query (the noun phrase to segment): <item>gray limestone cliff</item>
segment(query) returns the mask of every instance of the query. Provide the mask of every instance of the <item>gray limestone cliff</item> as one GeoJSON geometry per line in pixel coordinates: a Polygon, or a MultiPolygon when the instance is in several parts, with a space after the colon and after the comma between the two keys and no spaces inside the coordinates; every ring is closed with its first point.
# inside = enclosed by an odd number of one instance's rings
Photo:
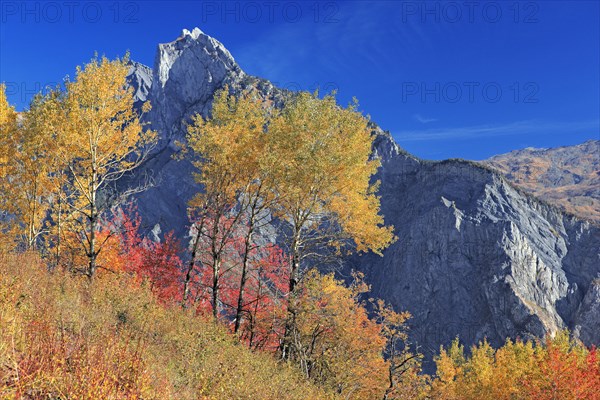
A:
{"type": "Polygon", "coordinates": [[[397,153],[384,160],[379,173],[382,209],[386,222],[395,226],[398,241],[388,248],[382,258],[372,254],[353,257],[351,265],[365,273],[375,296],[384,298],[400,310],[409,310],[413,316],[411,338],[428,357],[438,351],[440,344],[447,345],[457,336],[468,345],[486,338],[495,346],[501,345],[507,337],[516,338],[542,337],[559,329],[570,328],[588,345],[599,343],[600,315],[600,230],[596,225],[564,214],[557,208],[543,203],[509,183],[502,175],[471,162],[459,160],[436,162],[421,161],[405,153],[397,153]]]}

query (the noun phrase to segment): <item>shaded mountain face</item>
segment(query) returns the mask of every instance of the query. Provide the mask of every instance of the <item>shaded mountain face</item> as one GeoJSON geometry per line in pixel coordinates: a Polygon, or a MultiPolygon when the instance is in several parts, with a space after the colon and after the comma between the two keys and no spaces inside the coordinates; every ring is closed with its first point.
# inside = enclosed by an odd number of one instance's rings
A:
{"type": "MultiPolygon", "coordinates": [[[[398,147],[390,135],[374,125],[374,155],[383,161],[379,173],[382,211],[388,224],[394,225],[399,240],[387,249],[382,257],[373,254],[357,255],[346,261],[347,268],[362,270],[372,285],[373,296],[384,298],[398,310],[407,310],[413,313],[411,339],[428,357],[457,336],[468,345],[485,338],[499,346],[505,338],[540,336],[564,327],[570,328],[588,344],[600,344],[600,229],[592,224],[564,214],[556,208],[542,203],[509,183],[501,174],[475,163],[462,161],[425,162],[415,158],[398,147]]],[[[144,95],[154,106],[144,118],[160,133],[160,143],[154,155],[139,172],[139,176],[152,176],[157,182],[157,186],[138,196],[138,208],[154,234],[173,230],[182,238],[187,233],[186,204],[200,188],[193,182],[191,165],[185,161],[176,161],[171,157],[179,150],[175,142],[185,137],[186,125],[195,113],[208,114],[215,91],[227,84],[233,92],[247,88],[276,103],[284,102],[289,93],[276,88],[267,81],[246,75],[222,44],[197,30],[185,31],[175,42],[159,45],[156,61],[150,78],[148,68],[132,63],[130,79],[141,101],[144,95]]]]}
{"type": "Polygon", "coordinates": [[[511,182],[542,199],[584,219],[589,219],[600,224],[600,141],[591,140],[579,145],[547,149],[527,148],[495,156],[483,162],[505,174],[511,182]]]}

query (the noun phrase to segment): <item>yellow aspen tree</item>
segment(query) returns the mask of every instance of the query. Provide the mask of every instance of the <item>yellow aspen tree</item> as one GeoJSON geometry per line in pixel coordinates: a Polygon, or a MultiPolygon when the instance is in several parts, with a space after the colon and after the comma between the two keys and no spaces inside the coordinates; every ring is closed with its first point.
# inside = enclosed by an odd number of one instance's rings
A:
{"type": "Polygon", "coordinates": [[[6,96],[6,88],[4,84],[0,84],[0,242],[0,250],[6,249],[4,247],[9,247],[6,223],[8,219],[7,213],[7,205],[10,203],[7,196],[10,192],[10,170],[12,165],[11,160],[12,150],[14,147],[14,140],[17,129],[17,114],[13,106],[10,105],[6,96]]]}
{"type": "MultiPolygon", "coordinates": [[[[58,114],[56,139],[60,158],[66,167],[70,184],[69,191],[71,198],[69,202],[71,229],[84,250],[88,264],[84,269],[85,274],[92,279],[98,267],[97,258],[105,241],[98,241],[97,234],[103,213],[109,210],[111,206],[133,192],[133,190],[120,191],[116,183],[120,179],[140,166],[146,159],[156,142],[156,132],[144,128],[137,111],[134,108],[134,97],[132,88],[127,85],[126,78],[128,71],[127,58],[110,61],[105,56],[100,59],[93,59],[83,67],[78,67],[75,80],[66,82],[66,91],[62,97],[60,107],[55,108],[58,114]]],[[[145,103],[142,110],[149,111],[149,103],[145,103]]]]}
{"type": "Polygon", "coordinates": [[[0,84],[0,179],[4,180],[5,177],[7,177],[10,157],[10,144],[17,128],[17,114],[13,106],[9,105],[6,93],[6,88],[4,84],[0,84]]]}
{"type": "Polygon", "coordinates": [[[48,233],[47,217],[51,206],[53,191],[52,174],[53,156],[51,143],[52,139],[44,128],[44,120],[46,104],[46,98],[40,94],[35,96],[28,110],[24,114],[23,121],[18,130],[17,141],[17,147],[14,154],[15,167],[12,187],[13,199],[12,204],[15,215],[19,215],[24,230],[22,235],[27,248],[34,247],[38,238],[48,233]]]}
{"type": "Polygon", "coordinates": [[[66,117],[65,111],[64,92],[58,88],[48,93],[43,100],[43,105],[36,114],[36,120],[38,120],[38,134],[48,139],[46,145],[49,156],[46,161],[51,172],[52,200],[51,208],[49,212],[50,220],[48,227],[47,247],[48,251],[53,253],[54,266],[60,265],[67,266],[63,257],[63,251],[65,247],[65,242],[72,247],[72,251],[77,252],[79,246],[72,242],[73,235],[64,234],[69,231],[65,228],[69,221],[69,204],[73,197],[73,191],[69,187],[69,177],[67,173],[68,164],[71,160],[61,151],[60,137],[63,133],[63,124],[66,117]]]}
{"type": "Polygon", "coordinates": [[[32,248],[39,244],[40,240],[48,231],[48,216],[53,197],[52,138],[44,128],[47,103],[51,96],[38,94],[34,97],[28,110],[24,112],[20,122],[14,126],[9,137],[3,141],[3,149],[9,153],[4,178],[6,187],[3,191],[4,203],[1,208],[10,214],[11,234],[17,243],[27,248],[32,248]]]}
{"type": "Polygon", "coordinates": [[[332,247],[340,251],[344,248],[361,252],[370,250],[378,254],[394,240],[393,227],[384,225],[383,216],[379,213],[380,201],[376,193],[378,185],[370,180],[380,164],[377,159],[371,159],[373,137],[366,118],[358,111],[356,100],[346,108],[339,107],[333,94],[320,99],[317,94],[299,93],[283,109],[270,120],[268,130],[268,163],[276,182],[276,191],[280,196],[276,205],[275,214],[289,226],[287,234],[287,249],[290,253],[288,311],[285,336],[282,345],[282,358],[289,358],[295,321],[295,293],[300,277],[302,262],[319,253],[322,248],[332,247]]]}

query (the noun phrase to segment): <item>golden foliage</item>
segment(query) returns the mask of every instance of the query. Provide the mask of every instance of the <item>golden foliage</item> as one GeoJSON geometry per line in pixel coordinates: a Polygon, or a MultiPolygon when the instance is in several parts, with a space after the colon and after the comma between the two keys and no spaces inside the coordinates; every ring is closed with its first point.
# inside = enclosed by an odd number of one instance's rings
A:
{"type": "Polygon", "coordinates": [[[381,398],[385,390],[388,367],[382,353],[387,341],[381,333],[381,326],[370,319],[364,306],[357,297],[369,289],[360,279],[350,287],[346,287],[331,274],[321,275],[312,269],[307,274],[299,293],[297,315],[297,335],[294,339],[294,361],[299,365],[305,375],[320,385],[336,392],[347,399],[374,399],[381,398]]]}
{"type": "Polygon", "coordinates": [[[4,84],[0,84],[0,178],[6,177],[8,164],[10,157],[9,149],[11,146],[11,141],[13,140],[14,134],[17,128],[17,114],[14,108],[8,102],[6,95],[6,88],[4,84]]]}
{"type": "Polygon", "coordinates": [[[471,348],[471,356],[465,356],[463,348],[456,339],[448,349],[442,349],[436,361],[437,367],[437,378],[433,381],[431,394],[434,399],[481,399],[485,400],[536,399],[560,399],[585,400],[600,399],[600,363],[597,358],[595,349],[588,350],[582,344],[570,339],[568,331],[563,331],[543,342],[528,342],[507,340],[504,346],[495,350],[485,341],[471,348]]]}
{"type": "Polygon", "coordinates": [[[357,110],[357,102],[345,108],[339,107],[333,94],[320,99],[317,94],[300,93],[279,112],[269,122],[267,163],[277,178],[277,191],[280,195],[278,214],[296,226],[315,229],[316,216],[328,216],[340,225],[343,231],[355,244],[358,251],[370,250],[379,253],[393,241],[393,227],[383,227],[383,218],[379,213],[379,199],[375,194],[377,185],[370,182],[379,165],[379,160],[370,160],[373,137],[367,125],[368,121],[357,110]]]}
{"type": "Polygon", "coordinates": [[[264,130],[267,122],[267,113],[260,101],[255,99],[246,93],[236,97],[228,94],[226,88],[215,95],[211,118],[204,121],[201,115],[196,115],[188,128],[187,145],[198,157],[193,163],[197,170],[196,180],[204,186],[204,192],[197,194],[191,205],[199,207],[207,201],[206,196],[221,195],[228,204],[235,203],[241,194],[254,193],[258,190],[257,186],[261,185],[260,194],[267,197],[273,195],[266,189],[268,181],[272,178],[261,161],[267,152],[264,130]]]}
{"type": "Polygon", "coordinates": [[[55,172],[56,162],[54,140],[52,133],[46,129],[49,102],[55,94],[44,96],[38,94],[33,99],[29,109],[23,115],[22,121],[12,129],[9,140],[3,141],[1,147],[9,154],[8,161],[4,170],[6,175],[0,180],[4,182],[5,188],[0,195],[0,208],[12,216],[9,221],[10,233],[16,243],[22,243],[27,248],[31,248],[38,244],[39,238],[48,232],[49,226],[47,219],[48,215],[56,200],[58,193],[56,181],[58,176],[55,172]]]}
{"type": "MultiPolygon", "coordinates": [[[[96,236],[102,214],[126,195],[113,184],[125,175],[141,165],[156,142],[156,133],[145,128],[134,106],[133,89],[127,85],[126,79],[128,71],[127,58],[111,61],[104,57],[99,60],[93,59],[83,67],[78,67],[75,80],[66,84],[66,92],[52,101],[48,118],[49,129],[55,133],[57,156],[68,173],[68,218],[64,222],[69,224],[67,229],[78,237],[83,252],[90,262],[86,272],[90,277],[95,274],[96,258],[102,249],[102,243],[96,236]],[[103,198],[99,197],[101,189],[103,198]]],[[[147,103],[141,108],[146,112],[151,106],[147,103]]]]}
{"type": "MultiPolygon", "coordinates": [[[[0,84],[0,210],[5,209],[8,203],[6,194],[10,189],[10,183],[8,179],[10,164],[11,148],[14,148],[14,140],[17,127],[17,115],[14,109],[8,102],[6,95],[6,88],[4,84],[0,84]]],[[[7,227],[0,223],[0,251],[11,249],[10,237],[7,232],[7,227]]],[[[5,218],[4,212],[0,211],[0,218],[5,218]]]]}
{"type": "MultiPolygon", "coordinates": [[[[346,234],[355,244],[358,251],[372,250],[378,253],[393,241],[392,227],[383,227],[383,218],[379,213],[379,199],[375,194],[377,186],[369,181],[379,165],[379,160],[369,160],[373,140],[365,118],[358,112],[356,103],[344,108],[339,107],[333,95],[320,99],[316,94],[300,93],[281,110],[267,109],[260,99],[244,94],[237,98],[223,90],[215,97],[211,118],[205,120],[198,115],[188,130],[188,146],[201,158],[194,162],[199,171],[196,179],[207,188],[206,193],[214,192],[213,187],[226,198],[235,203],[240,193],[248,191],[248,185],[263,184],[262,196],[277,197],[272,207],[278,216],[303,229],[318,229],[318,218],[326,216],[338,223],[346,234]]],[[[199,194],[200,198],[209,194],[199,194]]]]}

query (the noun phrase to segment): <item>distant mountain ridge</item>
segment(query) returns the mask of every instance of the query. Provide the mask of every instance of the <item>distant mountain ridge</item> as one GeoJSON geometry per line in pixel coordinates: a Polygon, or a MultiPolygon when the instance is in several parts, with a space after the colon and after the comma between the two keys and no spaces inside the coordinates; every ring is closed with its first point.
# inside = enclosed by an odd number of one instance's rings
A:
{"type": "Polygon", "coordinates": [[[545,149],[527,148],[495,156],[482,162],[503,173],[512,182],[519,187],[552,204],[556,205],[573,214],[600,224],[600,140],[591,140],[578,145],[545,149]]]}
{"type": "MultiPolygon", "coordinates": [[[[364,272],[373,289],[373,295],[385,299],[398,310],[408,310],[413,314],[411,340],[429,356],[458,335],[467,346],[486,338],[494,345],[501,345],[506,338],[541,336],[569,327],[587,344],[600,344],[600,228],[588,222],[566,214],[515,188],[502,174],[475,162],[456,160],[433,162],[420,160],[400,148],[389,133],[373,124],[374,143],[373,152],[383,163],[376,177],[380,180],[381,209],[387,223],[394,225],[399,240],[383,252],[385,257],[369,254],[351,257],[345,265],[364,272]]],[[[129,79],[139,99],[149,99],[153,108],[144,118],[159,132],[160,142],[155,153],[138,174],[153,176],[159,184],[137,197],[139,211],[156,236],[173,229],[182,239],[187,233],[186,203],[200,188],[193,182],[191,165],[185,161],[175,161],[172,157],[178,150],[175,142],[184,138],[187,123],[194,114],[208,115],[215,91],[227,85],[234,92],[253,90],[260,96],[276,103],[284,102],[291,93],[276,87],[266,80],[245,74],[222,44],[197,29],[185,31],[173,42],[159,45],[153,69],[133,63],[129,79]]]]}

